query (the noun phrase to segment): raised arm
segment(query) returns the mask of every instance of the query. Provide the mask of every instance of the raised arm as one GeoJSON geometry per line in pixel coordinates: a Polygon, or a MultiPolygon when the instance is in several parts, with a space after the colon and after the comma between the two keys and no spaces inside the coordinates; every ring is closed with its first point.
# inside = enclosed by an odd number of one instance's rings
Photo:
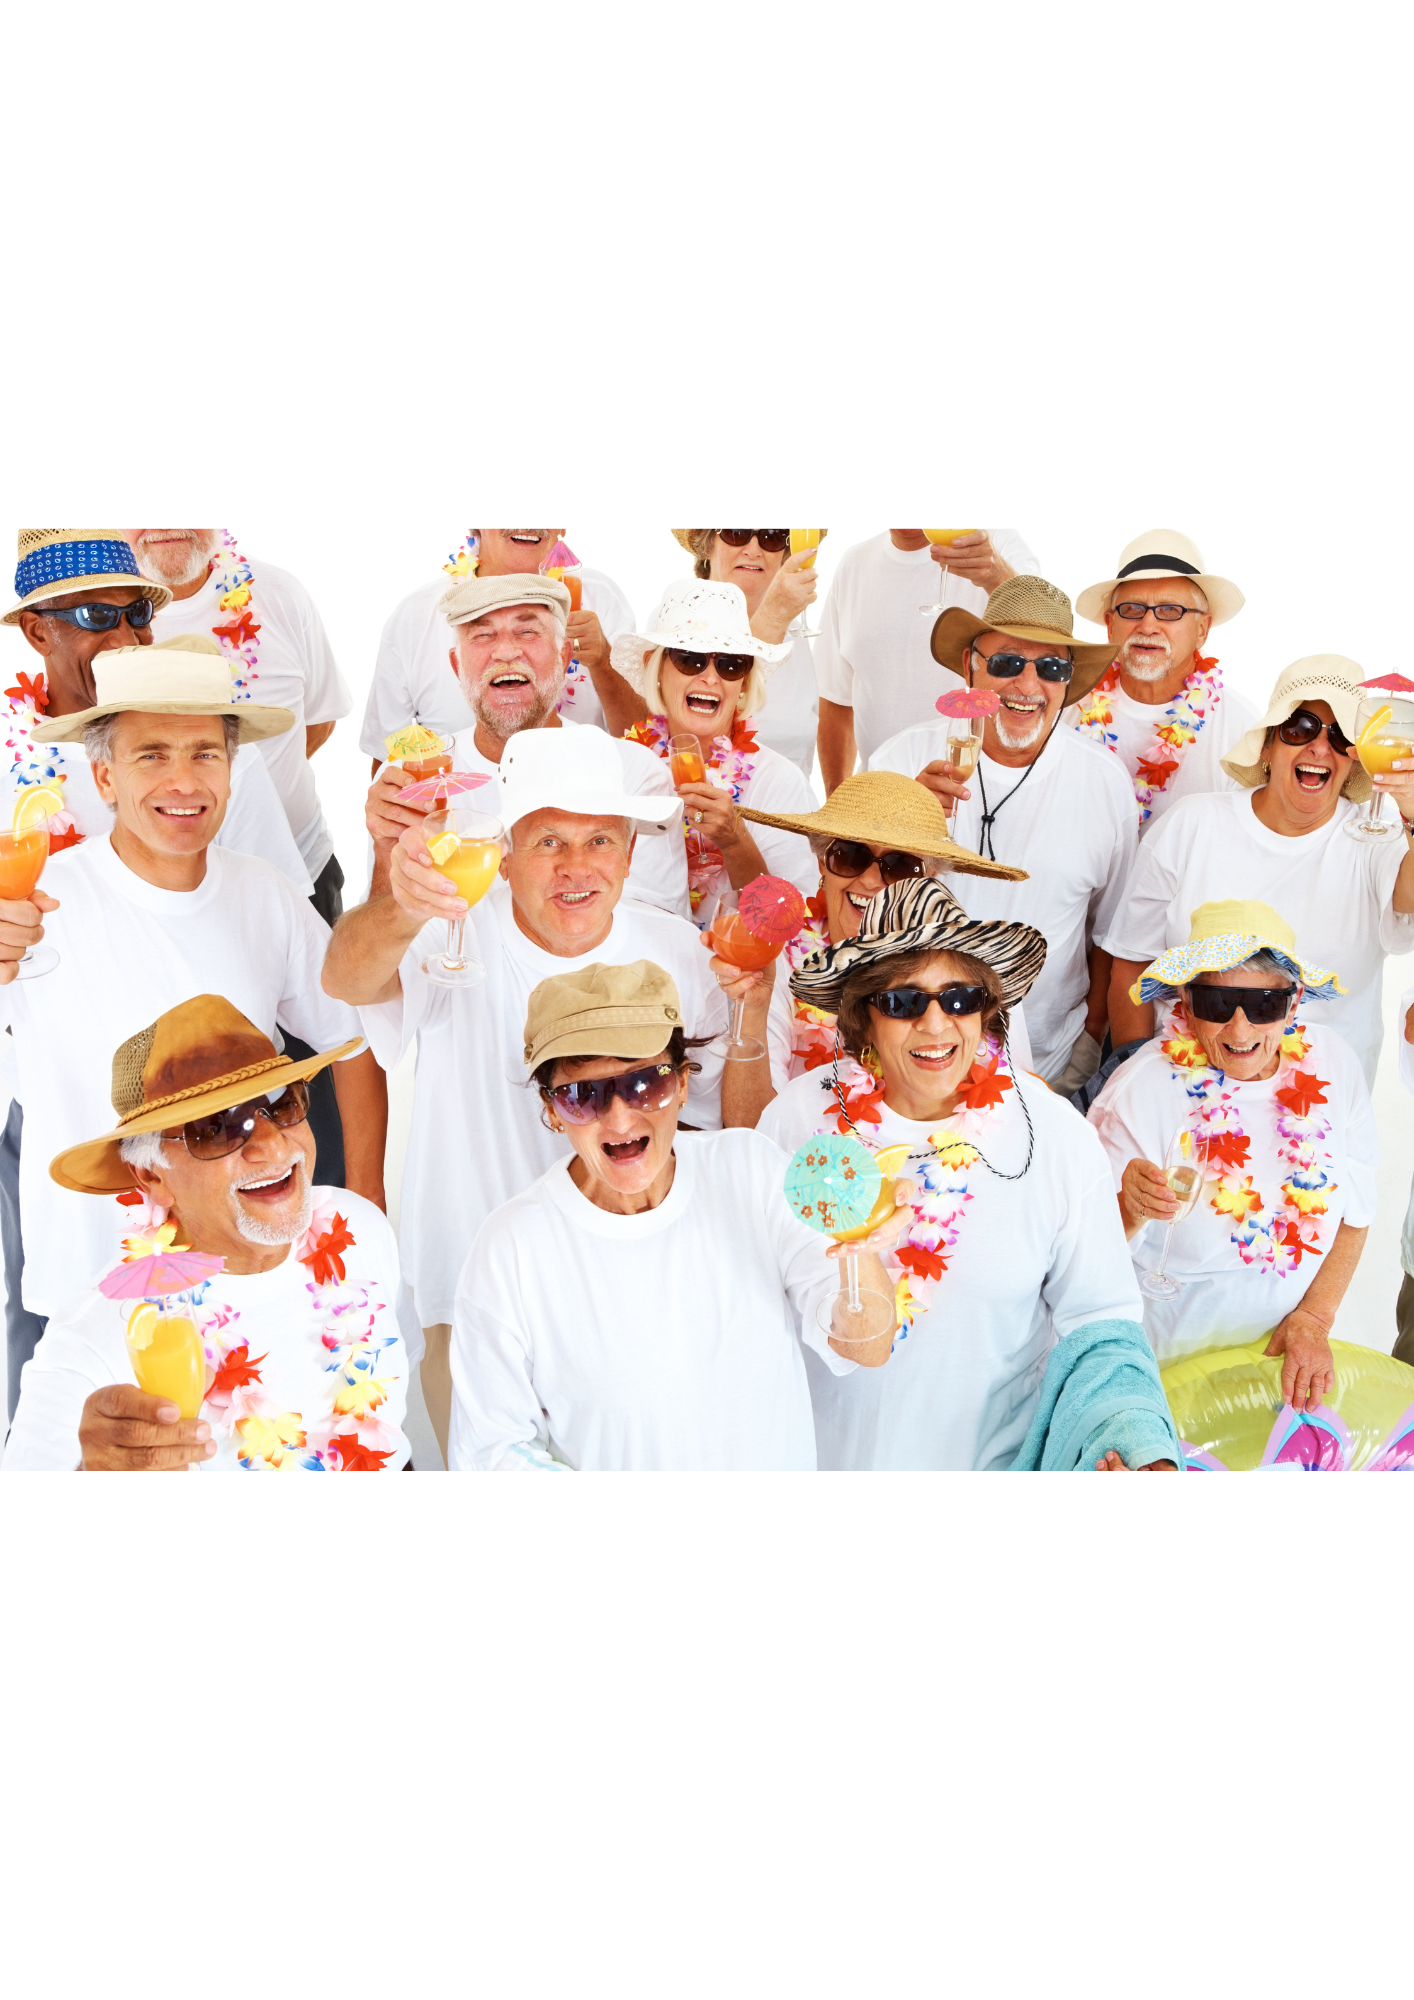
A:
{"type": "Polygon", "coordinates": [[[450,881],[433,866],[420,825],[407,828],[391,850],[390,889],[345,913],[335,928],[324,962],[321,983],[328,994],[354,1006],[372,1006],[398,998],[400,961],[409,946],[427,921],[464,916],[469,908],[450,881]]]}

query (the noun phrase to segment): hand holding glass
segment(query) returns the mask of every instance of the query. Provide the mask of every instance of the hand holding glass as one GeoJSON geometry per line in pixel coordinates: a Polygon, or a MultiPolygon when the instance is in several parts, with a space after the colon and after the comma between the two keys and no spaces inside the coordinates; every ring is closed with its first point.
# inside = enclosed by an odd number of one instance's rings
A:
{"type": "MultiPolygon", "coordinates": [[[[1391,775],[1395,759],[1414,759],[1414,702],[1378,693],[1361,699],[1356,712],[1356,751],[1362,767],[1371,777],[1391,775]]],[[[1391,819],[1383,816],[1384,792],[1374,786],[1366,814],[1347,820],[1344,830],[1349,837],[1364,840],[1392,839],[1404,831],[1398,812],[1391,819]]]]}
{"type": "MultiPolygon", "coordinates": [[[[779,956],[783,945],[757,936],[746,926],[737,909],[735,895],[727,893],[721,897],[707,933],[708,940],[715,954],[729,964],[741,970],[762,970],[779,956]]],[[[758,1060],[767,1056],[766,1044],[758,1038],[747,1036],[743,1032],[746,1001],[744,995],[733,1003],[731,1034],[726,1056],[729,1061],[758,1060]]]]}
{"type": "MultiPolygon", "coordinates": [[[[469,906],[474,906],[488,891],[498,875],[504,848],[505,830],[500,821],[470,808],[453,808],[427,816],[423,833],[433,864],[469,906]]],[[[466,988],[485,979],[485,967],[464,953],[463,942],[465,914],[447,919],[447,944],[444,953],[431,955],[421,962],[421,973],[436,984],[466,988]]]]}
{"type": "Polygon", "coordinates": [[[1167,1148],[1163,1169],[1166,1182],[1177,1205],[1176,1212],[1167,1227],[1162,1254],[1157,1269],[1141,1276],[1140,1289],[1153,1298],[1174,1298],[1182,1288],[1182,1282],[1166,1274],[1166,1266],[1175,1226],[1194,1210],[1203,1192],[1208,1155],[1207,1137],[1186,1127],[1175,1133],[1167,1148]]]}
{"type": "MultiPolygon", "coordinates": [[[[28,903],[37,887],[49,854],[49,815],[63,809],[63,795],[50,786],[0,784],[0,825],[9,830],[0,832],[0,902],[28,903]]],[[[16,978],[29,980],[49,973],[60,961],[56,950],[42,943],[29,948],[17,965],[16,978]]]]}

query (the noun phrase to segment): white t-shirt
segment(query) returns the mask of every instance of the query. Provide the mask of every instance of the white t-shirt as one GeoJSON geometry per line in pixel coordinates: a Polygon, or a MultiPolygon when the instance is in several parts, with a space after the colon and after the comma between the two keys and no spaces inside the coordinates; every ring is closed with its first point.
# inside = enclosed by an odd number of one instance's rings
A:
{"type": "MultiPolygon", "coordinates": [[[[1266,1081],[1226,1082],[1225,1091],[1248,1147],[1242,1167],[1209,1184],[1194,1210],[1174,1227],[1166,1268],[1184,1287],[1175,1299],[1144,1298],[1144,1322],[1160,1366],[1205,1348],[1241,1345],[1266,1335],[1300,1302],[1320,1265],[1320,1255],[1276,1253],[1264,1227],[1288,1214],[1281,1188],[1294,1166],[1280,1157],[1278,1121],[1288,1114],[1275,1093],[1288,1088],[1297,1064],[1285,1057],[1275,1075],[1266,1081]],[[1214,1208],[1218,1187],[1240,1188],[1248,1175],[1263,1204],[1252,1215],[1259,1228],[1245,1233],[1232,1215],[1214,1208]]],[[[1324,1003],[1311,1000],[1301,1012],[1310,1055],[1299,1067],[1318,1074],[1328,1102],[1314,1109],[1330,1131],[1317,1139],[1317,1168],[1304,1170],[1308,1181],[1324,1174],[1326,1213],[1319,1218],[1318,1251],[1328,1252],[1342,1220],[1358,1229],[1375,1220],[1378,1144],[1373,1110],[1358,1060],[1340,1033],[1313,1023],[1324,1003]]],[[[1170,1141],[1186,1125],[1198,1128],[1197,1109],[1190,1088],[1194,1073],[1171,1064],[1155,1039],[1119,1067],[1090,1109],[1089,1117],[1109,1157],[1116,1194],[1128,1163],[1138,1158],[1163,1166],[1170,1141]]],[[[1157,1268],[1168,1224],[1153,1221],[1138,1231],[1128,1244],[1137,1275],[1157,1268]]]]}
{"type": "Polygon", "coordinates": [[[798,619],[786,633],[793,647],[786,661],[768,676],[766,703],[749,720],[758,741],[786,759],[798,769],[811,789],[811,809],[818,805],[811,782],[816,749],[818,722],[818,691],[810,641],[805,637],[798,619]]]}
{"type": "MultiPolygon", "coordinates": [[[[310,759],[306,755],[305,728],[338,719],[352,711],[352,696],[338,669],[323,625],[309,592],[293,576],[264,562],[252,565],[250,610],[259,627],[255,670],[244,670],[244,699],[285,708],[295,713],[294,728],[259,744],[311,878],[316,879],[333,854],[333,842],[323,818],[310,759]]],[[[155,616],[152,629],[158,641],[198,633],[208,634],[228,616],[219,609],[216,572],[190,599],[174,599],[155,616]]]]}
{"type": "Polygon", "coordinates": [[[816,1314],[839,1287],[822,1238],[797,1219],[784,1199],[785,1155],[756,1131],[678,1135],[674,1183],[658,1208],[629,1217],[598,1209],[575,1185],[563,1160],[487,1220],[472,1246],[457,1286],[451,1360],[454,1388],[449,1455],[451,1470],[794,1470],[814,1470],[817,1452],[801,1341],[814,1349],[822,1373],[855,1370],[830,1348],[816,1314]]]}
{"type": "MultiPolygon", "coordinates": [[[[382,633],[360,734],[360,746],[370,758],[386,759],[386,739],[415,720],[443,734],[456,735],[473,727],[475,719],[463,694],[449,657],[454,645],[454,631],[438,607],[443,597],[460,581],[444,573],[401,600],[387,620],[382,633]]],[[[600,571],[583,570],[582,608],[596,614],[608,643],[635,628],[632,606],[615,583],[600,571]]],[[[586,668],[572,661],[558,710],[563,717],[603,727],[603,711],[586,668]]]]}
{"type": "MultiPolygon", "coordinates": [[[[1047,1360],[1055,1342],[1078,1328],[1108,1317],[1141,1321],[1140,1302],[1102,1148],[1081,1117],[1034,1078],[1021,1075],[977,1143],[1003,1173],[1018,1172],[1027,1158],[1027,1129],[1016,1091],[1023,1093],[1035,1130],[1035,1158],[1022,1180],[1002,1181],[977,1162],[965,1175],[970,1199],[932,1298],[884,1366],[836,1378],[808,1361],[821,1469],[991,1470],[1009,1467],[1033,1416],[1047,1360]]],[[[819,1072],[797,1078],[766,1108],[758,1128],[788,1152],[827,1129],[819,1072]]],[[[926,1149],[933,1125],[905,1120],[883,1106],[880,1126],[867,1129],[871,1150],[904,1143],[926,1149]]]]}
{"type": "MultiPolygon", "coordinates": [[[[958,806],[952,836],[964,847],[982,852],[983,790],[993,812],[992,847],[998,860],[1028,870],[1029,880],[1017,883],[965,874],[948,875],[947,886],[971,918],[1021,921],[1037,928],[1047,940],[1046,964],[1027,997],[1028,1023],[1038,1071],[1050,1082],[1063,1075],[1085,1021],[1089,989],[1088,949],[1113,919],[1137,846],[1137,812],[1130,782],[1116,759],[1058,724],[1036,763],[1021,769],[1000,766],[984,754],[968,784],[972,797],[958,806]]],[[[907,731],[882,747],[870,760],[870,768],[893,770],[911,777],[945,756],[946,728],[941,722],[907,731]]]]}
{"type": "MultiPolygon", "coordinates": [[[[200,1471],[401,1470],[411,1455],[403,1430],[408,1362],[394,1307],[399,1282],[396,1246],[388,1221],[374,1205],[347,1190],[316,1187],[314,1223],[272,1271],[244,1276],[222,1273],[170,1302],[195,1320],[207,1355],[208,1391],[200,1415],[210,1426],[218,1452],[196,1467],[200,1471]],[[336,1237],[343,1279],[329,1262],[305,1263],[338,1215],[347,1225],[336,1237]]],[[[87,1397],[112,1383],[137,1383],[123,1331],[133,1302],[106,1298],[94,1285],[52,1318],[21,1376],[21,1395],[2,1464],[5,1471],[73,1470],[79,1463],[78,1429],[87,1397]]]]}
{"type": "Polygon", "coordinates": [[[1266,829],[1253,810],[1253,791],[1200,795],[1179,802],[1142,846],[1119,907],[1099,941],[1112,956],[1146,965],[1163,952],[1189,940],[1191,913],[1206,902],[1241,898],[1265,901],[1292,928],[1302,958],[1339,976],[1346,995],[1322,1004],[1321,1023],[1342,1033],[1360,1058],[1368,1085],[1372,1088],[1382,1039],[1381,986],[1384,957],[1414,950],[1414,916],[1395,915],[1392,904],[1395,877],[1408,849],[1402,838],[1370,843],[1346,837],[1343,826],[1362,809],[1341,798],[1329,823],[1314,832],[1289,838],[1266,829]]]}
{"type": "MultiPolygon", "coordinates": [[[[1150,818],[1139,827],[1141,839],[1177,800],[1196,794],[1239,790],[1237,783],[1224,771],[1220,760],[1259,719],[1254,708],[1230,686],[1225,685],[1217,702],[1192,743],[1181,753],[1178,769],[1161,790],[1149,797],[1150,818]]],[[[1121,684],[1105,696],[1112,713],[1102,744],[1097,733],[1078,724],[1079,704],[1067,708],[1062,717],[1087,741],[1116,755],[1134,780],[1141,757],[1155,756],[1154,730],[1166,713],[1166,704],[1146,704],[1127,694],[1121,684]]]]}
{"type": "MultiPolygon", "coordinates": [[[[677,819],[662,832],[640,825],[625,892],[629,897],[670,914],[687,917],[690,909],[686,860],[681,821],[677,819]]],[[[669,796],[675,793],[668,764],[643,745],[613,738],[623,765],[625,791],[631,795],[669,796]]],[[[498,767],[476,748],[474,725],[454,735],[454,769],[485,773],[494,783],[466,796],[467,805],[497,816],[499,809],[498,767]]],[[[597,725],[580,725],[563,716],[558,726],[568,728],[597,725]]]]}
{"type": "Polygon", "coordinates": [[[48,1164],[63,1148],[113,1131],[112,1062],[119,1045],[183,1001],[205,993],[222,995],[281,1046],[276,1024],[321,1051],[360,1035],[357,1016],[324,993],[319,980],[330,933],[304,896],[282,874],[250,856],[208,848],[206,878],[194,892],[165,891],[141,879],[119,859],[109,840],[90,839],[54,858],[44,875],[44,888],[61,906],[44,921],[46,941],[58,950],[59,963],[48,975],[0,987],[0,1024],[11,1028],[18,1072],[14,1093],[25,1109],[19,1178],[25,1260],[23,1291],[25,1308],[44,1317],[58,1312],[114,1260],[132,1213],[112,1199],[70,1192],[49,1179],[48,1164]]]}
{"type": "MultiPolygon", "coordinates": [[[[814,643],[814,665],[820,697],[853,710],[855,736],[860,765],[868,765],[878,747],[903,730],[934,718],[936,698],[957,678],[931,657],[931,636],[936,617],[924,615],[920,607],[937,603],[982,614],[988,593],[934,563],[930,550],[899,551],[887,531],[843,552],[822,611],[820,636],[814,643]]],[[[990,529],[995,552],[1018,573],[1039,573],[1038,561],[1013,529],[990,529]]]]}
{"type": "MultiPolygon", "coordinates": [[[[689,922],[624,898],[618,903],[606,941],[576,958],[555,957],[536,944],[516,925],[508,885],[501,879],[467,918],[466,945],[487,968],[486,981],[469,990],[440,987],[421,974],[420,962],[445,942],[445,925],[440,919],[424,926],[400,964],[401,997],[360,1011],[363,1027],[379,1061],[390,1073],[415,1035],[419,1041],[412,1115],[400,1210],[403,1269],[423,1327],[451,1320],[454,1291],[469,1245],[488,1214],[522,1190],[569,1151],[568,1141],[547,1129],[522,1056],[529,995],[540,982],[592,962],[623,965],[645,958],[666,970],[677,984],[687,1036],[720,1036],[728,1025],[728,1008],[697,931],[689,922]]],[[[693,1079],[684,1120],[695,1127],[720,1128],[721,1046],[692,1051],[702,1070],[693,1079]]]]}

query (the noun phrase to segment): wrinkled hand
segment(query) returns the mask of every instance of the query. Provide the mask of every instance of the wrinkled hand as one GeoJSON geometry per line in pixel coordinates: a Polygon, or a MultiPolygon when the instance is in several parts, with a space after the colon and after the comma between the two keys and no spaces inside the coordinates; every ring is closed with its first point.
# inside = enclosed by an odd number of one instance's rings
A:
{"type": "Polygon", "coordinates": [[[84,1471],[181,1471],[214,1455],[217,1449],[208,1424],[200,1420],[182,1420],[177,1405],[166,1398],[146,1393],[133,1384],[113,1383],[94,1392],[83,1404],[78,1435],[84,1471]]]}
{"type": "Polygon", "coordinates": [[[61,907],[57,901],[35,889],[27,902],[0,902],[0,985],[12,983],[18,975],[18,963],[28,950],[45,937],[41,917],[61,907]]]}
{"type": "Polygon", "coordinates": [[[1414,759],[1395,759],[1389,774],[1372,778],[1372,784],[1391,798],[1406,822],[1414,820],[1414,759]]]}
{"type": "Polygon", "coordinates": [[[1167,1182],[1162,1168],[1150,1161],[1136,1159],[1130,1161],[1124,1170],[1120,1190],[1127,1217],[1140,1225],[1155,1221],[1168,1222],[1177,1215],[1178,1203],[1167,1182]]]}
{"type": "Polygon", "coordinates": [[[967,784],[954,765],[944,760],[932,762],[917,774],[917,780],[938,797],[950,818],[958,803],[969,799],[971,795],[967,784]]]}
{"type": "Polygon", "coordinates": [[[895,1182],[895,1213],[863,1239],[850,1243],[832,1243],[825,1256],[833,1261],[851,1253],[871,1253],[878,1255],[894,1248],[900,1238],[914,1221],[914,1205],[920,1194],[919,1184],[910,1176],[902,1175],[895,1182]]]}
{"type": "Polygon", "coordinates": [[[384,763],[366,795],[365,818],[368,832],[375,843],[389,844],[397,840],[406,828],[420,826],[427,815],[427,808],[421,809],[398,802],[396,795],[398,791],[414,782],[399,763],[384,763]]]}
{"type": "Polygon", "coordinates": [[[960,537],[950,545],[931,544],[932,559],[943,568],[974,584],[989,594],[1001,583],[1016,574],[1010,565],[998,555],[986,530],[978,530],[960,537]]]}
{"type": "Polygon", "coordinates": [[[1283,1319],[1273,1332],[1264,1353],[1268,1357],[1284,1356],[1281,1383],[1283,1401],[1295,1411],[1317,1409],[1336,1384],[1327,1327],[1316,1315],[1298,1306],[1283,1319]]]}
{"type": "MultiPolygon", "coordinates": [[[[1103,1459],[1096,1462],[1096,1470],[1110,1472],[1131,1470],[1125,1463],[1119,1453],[1112,1449],[1107,1451],[1103,1459]]],[[[1178,1469],[1174,1461],[1162,1459],[1133,1469],[1142,1472],[1172,1472],[1178,1469]]]]}
{"type": "Polygon", "coordinates": [[[678,786],[677,790],[690,824],[721,850],[729,849],[739,837],[741,826],[736,806],[730,793],[708,782],[678,786]]]}
{"type": "Polygon", "coordinates": [[[568,616],[566,631],[571,643],[573,655],[590,674],[609,665],[610,648],[597,616],[593,611],[582,609],[568,616]]]}
{"type": "Polygon", "coordinates": [[[771,643],[780,643],[773,634],[782,633],[817,598],[819,577],[815,567],[801,567],[805,562],[818,554],[818,547],[814,550],[804,550],[788,556],[764,593],[752,622],[752,628],[771,643]]]}
{"type": "Polygon", "coordinates": [[[406,829],[392,848],[389,884],[396,905],[419,925],[435,919],[455,920],[467,914],[470,907],[457,891],[454,884],[435,867],[423,833],[423,822],[420,817],[415,825],[406,829]]]}
{"type": "MultiPolygon", "coordinates": [[[[774,983],[776,961],[772,960],[766,967],[754,970],[737,967],[714,953],[710,962],[710,969],[730,1004],[745,1000],[747,1018],[757,1018],[767,1014],[774,983]]],[[[704,933],[700,940],[707,949],[712,950],[710,938],[704,933]]]]}

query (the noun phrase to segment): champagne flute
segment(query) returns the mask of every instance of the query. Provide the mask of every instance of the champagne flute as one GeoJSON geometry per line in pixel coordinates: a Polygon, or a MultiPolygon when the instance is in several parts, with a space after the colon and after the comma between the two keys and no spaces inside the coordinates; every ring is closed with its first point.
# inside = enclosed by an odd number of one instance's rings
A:
{"type": "MultiPolygon", "coordinates": [[[[819,545],[824,534],[823,530],[789,530],[791,555],[810,550],[806,559],[800,566],[802,570],[814,568],[819,545]]],[[[820,636],[819,628],[808,629],[808,608],[801,616],[801,636],[810,639],[820,636]]]]}
{"type": "Polygon", "coordinates": [[[1175,1226],[1194,1210],[1202,1194],[1208,1157],[1208,1142],[1205,1135],[1184,1127],[1174,1134],[1167,1148],[1163,1170],[1165,1179],[1177,1205],[1177,1212],[1168,1225],[1158,1268],[1140,1277],[1141,1291],[1154,1298],[1172,1298],[1181,1290],[1183,1282],[1167,1275],[1166,1266],[1175,1226]]]}
{"type": "MultiPolygon", "coordinates": [[[[947,734],[945,760],[964,781],[970,780],[976,768],[983,744],[983,738],[977,723],[970,717],[955,716],[947,718],[947,734]]],[[[948,802],[947,816],[950,832],[954,823],[959,801],[954,798],[948,802]]]]}
{"type": "MultiPolygon", "coordinates": [[[[9,830],[0,832],[0,902],[28,903],[43,872],[49,853],[49,817],[63,809],[63,796],[56,788],[46,785],[21,785],[10,780],[0,783],[0,825],[9,830]]],[[[16,978],[31,979],[46,975],[59,964],[59,955],[53,947],[42,943],[30,947],[18,963],[16,978]]]]}
{"type": "MultiPolygon", "coordinates": [[[[436,870],[452,883],[469,906],[474,906],[488,891],[498,875],[504,850],[505,830],[500,821],[469,808],[453,806],[427,817],[423,833],[436,870]]],[[[486,975],[484,966],[464,952],[463,941],[466,916],[448,917],[445,952],[432,954],[421,962],[422,975],[441,986],[467,987],[480,983],[486,975]]]]}
{"type": "MultiPolygon", "coordinates": [[[[1362,698],[1356,712],[1356,750],[1361,765],[1371,777],[1390,774],[1395,759],[1414,758],[1414,701],[1378,694],[1362,698]]],[[[1402,834],[1403,824],[1397,812],[1391,820],[1383,815],[1384,793],[1374,786],[1365,815],[1348,818],[1343,829],[1348,836],[1360,840],[1386,840],[1402,834]]]]}
{"type": "MultiPolygon", "coordinates": [[[[706,935],[715,955],[741,970],[761,970],[779,956],[784,945],[756,936],[740,917],[736,893],[728,891],[720,895],[706,935]]],[[[730,1038],[725,1059],[731,1061],[751,1061],[763,1059],[767,1053],[766,1043],[743,1032],[746,1000],[743,996],[734,1002],[730,1038]]]]}
{"type": "MultiPolygon", "coordinates": [[[[976,529],[921,530],[931,545],[951,546],[959,537],[978,532],[976,529]]],[[[921,614],[931,613],[936,617],[949,607],[941,599],[937,602],[919,607],[921,614]]]]}

